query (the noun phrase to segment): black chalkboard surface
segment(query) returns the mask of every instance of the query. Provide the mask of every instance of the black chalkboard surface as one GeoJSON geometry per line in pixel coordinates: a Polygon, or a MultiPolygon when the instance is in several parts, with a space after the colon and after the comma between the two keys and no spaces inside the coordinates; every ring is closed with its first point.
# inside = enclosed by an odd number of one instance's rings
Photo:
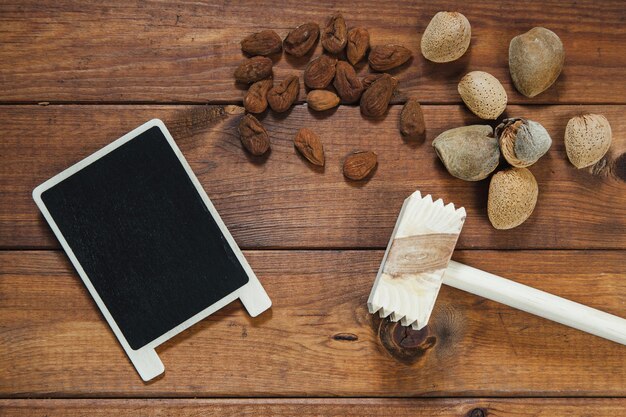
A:
{"type": "Polygon", "coordinates": [[[129,139],[121,140],[106,152],[67,170],[51,184],[45,182],[35,197],[59,237],[82,276],[90,283],[104,307],[103,312],[112,319],[130,348],[136,351],[175,329],[246,285],[254,275],[177,148],[161,121],[154,121],[129,139]]]}

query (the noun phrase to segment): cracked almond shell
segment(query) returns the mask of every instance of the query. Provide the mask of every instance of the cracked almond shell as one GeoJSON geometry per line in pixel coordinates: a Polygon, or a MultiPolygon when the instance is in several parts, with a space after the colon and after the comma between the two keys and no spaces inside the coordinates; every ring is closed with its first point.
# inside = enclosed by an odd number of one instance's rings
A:
{"type": "Polygon", "coordinates": [[[540,124],[536,122],[522,118],[509,118],[504,120],[495,128],[495,133],[500,145],[501,152],[506,160],[514,167],[527,167],[533,164],[547,152],[552,144],[552,140],[545,128],[540,124]]]}
{"type": "Polygon", "coordinates": [[[487,211],[489,219],[494,228],[503,230],[513,228],[518,226],[528,219],[532,213],[536,205],[538,194],[538,186],[535,178],[531,172],[525,168],[517,168],[513,167],[499,172],[492,177],[489,188],[487,211]]]}
{"type": "Polygon", "coordinates": [[[456,12],[447,12],[443,11],[437,13],[431,20],[424,32],[421,39],[421,51],[425,58],[431,61],[439,63],[451,62],[461,57],[467,50],[469,46],[471,38],[471,27],[469,22],[463,14],[456,12]]]}
{"type": "Polygon", "coordinates": [[[583,168],[594,164],[603,158],[611,145],[612,137],[611,127],[608,121],[603,115],[595,114],[584,114],[586,115],[577,116],[569,120],[565,132],[565,147],[568,158],[572,164],[578,168],[583,168]]]}

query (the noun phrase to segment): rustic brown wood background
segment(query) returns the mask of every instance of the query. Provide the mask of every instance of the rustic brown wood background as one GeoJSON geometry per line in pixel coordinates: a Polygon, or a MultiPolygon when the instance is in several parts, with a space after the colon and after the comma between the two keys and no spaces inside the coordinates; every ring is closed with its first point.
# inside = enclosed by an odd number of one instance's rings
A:
{"type": "MultiPolygon", "coordinates": [[[[383,0],[345,1],[66,1],[2,0],[0,8],[0,416],[212,415],[463,416],[626,416],[626,347],[445,287],[427,331],[411,332],[367,314],[365,303],[402,200],[416,188],[466,207],[469,216],[454,259],[626,317],[626,8],[623,1],[454,1],[432,2],[383,0]],[[34,205],[30,194],[34,186],[147,120],[156,117],[164,120],[273,300],[272,310],[252,320],[235,302],[157,349],[168,371],[161,379],[142,384],[34,205]],[[303,21],[323,22],[332,11],[342,11],[349,25],[369,28],[373,43],[398,42],[416,52],[411,63],[395,72],[402,89],[384,122],[362,120],[358,108],[346,106],[321,114],[312,113],[301,102],[287,114],[262,116],[272,139],[272,152],[266,160],[251,159],[242,151],[236,132],[243,92],[231,75],[241,56],[239,40],[249,33],[268,27],[283,35],[303,21]],[[543,124],[553,136],[552,150],[531,169],[539,182],[539,201],[533,217],[518,229],[500,232],[491,228],[485,214],[488,182],[466,183],[448,176],[429,145],[442,130],[479,121],[460,104],[455,84],[469,70],[486,70],[501,80],[509,96],[508,116],[526,116],[543,124]],[[546,26],[560,35],[566,50],[565,68],[554,87],[530,101],[514,91],[508,72],[507,51],[510,38],[535,26],[546,26]],[[472,24],[471,50],[460,61],[442,66],[426,62],[419,52],[420,33],[439,9],[464,12],[472,24]],[[603,113],[610,120],[615,138],[609,154],[592,168],[577,170],[567,162],[562,139],[567,119],[583,112],[603,113]],[[416,146],[402,142],[396,125],[402,102],[412,95],[424,104],[428,141],[416,146]],[[346,183],[339,167],[343,155],[359,147],[378,152],[379,168],[369,183],[346,183]],[[313,126],[325,143],[328,163],[324,171],[312,169],[296,155],[291,142],[296,129],[313,126]]],[[[307,61],[283,56],[276,64],[276,78],[302,70],[307,61]]]]}

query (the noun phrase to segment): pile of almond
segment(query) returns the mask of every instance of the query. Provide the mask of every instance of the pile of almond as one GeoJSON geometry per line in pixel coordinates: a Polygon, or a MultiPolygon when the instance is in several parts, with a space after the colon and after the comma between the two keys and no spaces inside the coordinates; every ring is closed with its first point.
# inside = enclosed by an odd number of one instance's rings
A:
{"type": "MultiPolygon", "coordinates": [[[[308,107],[315,111],[325,111],[342,104],[359,104],[362,115],[369,118],[379,118],[385,115],[398,83],[395,78],[384,72],[399,67],[411,59],[413,52],[400,45],[381,45],[370,47],[370,36],[366,29],[358,27],[348,30],[342,14],[335,14],[328,19],[323,29],[313,22],[305,23],[290,31],[283,41],[273,29],[251,34],[241,41],[241,50],[250,57],[239,65],[234,74],[236,81],[250,85],[243,101],[247,113],[240,122],[239,131],[242,144],[249,153],[259,156],[265,154],[270,148],[269,134],[253,114],[262,113],[269,107],[275,112],[285,112],[297,101],[300,90],[300,78],[292,74],[275,85],[272,71],[273,61],[269,57],[284,52],[299,58],[313,52],[319,39],[325,52],[310,61],[303,72],[302,79],[308,91],[306,99],[308,107]],[[358,76],[354,66],[366,58],[371,70],[376,71],[363,77],[358,76]]],[[[377,164],[377,154],[368,150],[358,150],[344,157],[343,172],[346,178],[353,180],[365,179],[372,173],[377,164]]],[[[310,129],[299,129],[294,139],[294,146],[311,164],[323,166],[325,162],[323,145],[318,135],[310,129]]],[[[408,138],[424,137],[424,123],[421,109],[418,101],[410,100],[401,114],[401,133],[408,138]]]]}
{"type": "MultiPolygon", "coordinates": [[[[313,111],[325,111],[342,104],[359,104],[362,116],[369,118],[381,118],[385,115],[398,84],[397,79],[384,72],[400,67],[412,58],[412,52],[401,45],[378,45],[370,47],[370,36],[366,29],[358,27],[348,30],[341,13],[330,17],[322,29],[315,23],[305,23],[292,30],[283,40],[271,29],[249,35],[241,43],[242,51],[250,56],[235,71],[236,81],[251,84],[243,102],[247,113],[242,119],[239,128],[242,145],[253,155],[262,155],[270,149],[269,135],[263,126],[251,113],[263,113],[268,106],[275,112],[285,112],[297,101],[300,88],[300,78],[292,74],[275,85],[272,77],[272,60],[267,57],[285,52],[298,58],[312,53],[319,38],[325,52],[310,61],[301,76],[308,90],[306,102],[313,111]],[[354,66],[365,59],[369,62],[370,73],[363,77],[358,76],[354,66]]],[[[538,161],[550,149],[552,138],[540,123],[521,117],[508,117],[493,125],[485,124],[459,127],[442,132],[432,143],[439,158],[450,174],[465,181],[480,181],[491,176],[487,208],[489,220],[496,229],[508,229],[519,226],[531,216],[539,196],[537,182],[528,167],[538,161]],[[502,171],[495,172],[504,160],[507,164],[502,171]]],[[[524,96],[531,98],[547,90],[558,79],[563,67],[565,54],[562,42],[554,32],[542,27],[537,27],[513,38],[509,46],[509,69],[514,86],[524,96]]],[[[428,60],[441,64],[455,61],[464,55],[470,46],[472,28],[467,18],[459,12],[437,12],[430,21],[421,38],[421,54],[428,60]]],[[[565,146],[569,160],[578,168],[590,166],[601,160],[609,149],[612,135],[609,123],[603,115],[585,114],[570,119],[565,134],[565,146]]],[[[498,79],[487,72],[476,70],[465,74],[458,83],[458,93],[469,110],[481,119],[495,121],[501,117],[507,106],[507,93],[498,79]]],[[[425,124],[420,104],[414,99],[407,99],[400,116],[400,132],[404,138],[424,140],[425,124]]],[[[343,175],[350,180],[360,180],[368,177],[377,165],[377,154],[368,150],[357,150],[344,158],[343,175]]],[[[300,129],[295,136],[294,146],[310,164],[323,166],[325,161],[323,145],[317,134],[309,129],[300,129]]]]}

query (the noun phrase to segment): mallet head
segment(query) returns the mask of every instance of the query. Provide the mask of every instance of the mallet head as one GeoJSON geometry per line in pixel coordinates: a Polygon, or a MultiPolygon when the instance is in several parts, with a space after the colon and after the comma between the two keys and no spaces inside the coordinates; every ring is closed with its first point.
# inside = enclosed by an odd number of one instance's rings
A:
{"type": "Polygon", "coordinates": [[[444,273],[452,254],[466,217],[464,208],[456,209],[452,203],[445,205],[441,199],[434,201],[430,195],[423,197],[418,190],[404,202],[386,251],[368,301],[369,313],[379,312],[381,317],[389,317],[393,321],[400,321],[402,325],[411,326],[418,331],[427,324],[443,280],[444,273]]]}

